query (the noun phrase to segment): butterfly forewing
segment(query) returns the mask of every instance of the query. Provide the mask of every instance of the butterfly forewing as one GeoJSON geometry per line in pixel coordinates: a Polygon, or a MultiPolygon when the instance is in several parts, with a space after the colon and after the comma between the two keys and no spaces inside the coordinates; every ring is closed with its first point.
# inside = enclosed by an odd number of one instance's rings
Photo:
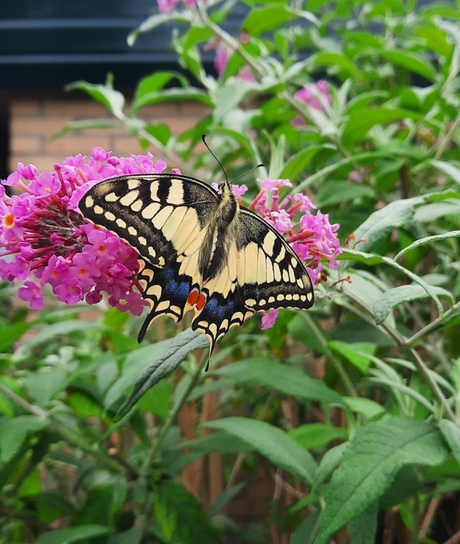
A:
{"type": "Polygon", "coordinates": [[[79,206],[85,217],[115,233],[129,244],[141,255],[153,265],[163,267],[177,262],[177,256],[193,243],[203,232],[213,211],[218,205],[217,194],[212,188],[202,182],[183,176],[179,177],[169,174],[146,174],[137,176],[124,176],[110,179],[99,183],[90,189],[82,199],[79,206]]]}

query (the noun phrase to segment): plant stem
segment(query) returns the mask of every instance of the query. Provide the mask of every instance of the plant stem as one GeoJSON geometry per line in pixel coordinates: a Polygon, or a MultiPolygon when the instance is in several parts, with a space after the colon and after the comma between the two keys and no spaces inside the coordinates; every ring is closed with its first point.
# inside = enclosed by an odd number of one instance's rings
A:
{"type": "Polygon", "coordinates": [[[147,474],[148,470],[160,447],[166,435],[173,424],[176,417],[187,400],[189,395],[199,381],[202,371],[208,360],[208,354],[206,353],[203,357],[201,362],[197,365],[195,370],[191,376],[190,382],[185,388],[175,405],[171,410],[164,424],[158,434],[149,453],[143,463],[140,472],[141,476],[147,474]]]}
{"type": "Polygon", "coordinates": [[[333,364],[347,392],[351,396],[356,397],[357,393],[353,385],[353,384],[338,357],[328,348],[327,343],[322,330],[317,326],[315,321],[305,312],[301,314],[321,344],[327,354],[328,358],[333,364]]]}
{"type": "Polygon", "coordinates": [[[198,9],[197,13],[202,23],[214,33],[224,43],[232,50],[241,56],[248,65],[261,77],[265,75],[264,71],[257,62],[255,62],[251,56],[244,49],[238,41],[220,27],[212,22],[209,18],[206,9],[200,4],[198,4],[198,9]]]}
{"type": "Polygon", "coordinates": [[[407,346],[411,348],[415,346],[422,338],[428,335],[436,329],[441,326],[444,321],[451,319],[454,313],[460,310],[460,301],[455,304],[441,316],[439,316],[425,326],[403,342],[407,346]]]}
{"type": "Polygon", "coordinates": [[[423,376],[427,384],[430,388],[440,404],[441,408],[445,413],[449,419],[455,423],[456,421],[455,416],[450,407],[447,400],[439,386],[436,382],[432,377],[428,369],[420,355],[414,348],[410,350],[415,360],[417,366],[420,372],[423,376]]]}
{"type": "MultiPolygon", "coordinates": [[[[237,476],[246,457],[246,453],[242,452],[244,453],[239,453],[232,468],[228,481],[226,485],[225,489],[228,489],[234,485],[237,476]]],[[[276,391],[271,391],[258,415],[257,420],[259,421],[263,420],[268,410],[276,395],[276,391]]]]}

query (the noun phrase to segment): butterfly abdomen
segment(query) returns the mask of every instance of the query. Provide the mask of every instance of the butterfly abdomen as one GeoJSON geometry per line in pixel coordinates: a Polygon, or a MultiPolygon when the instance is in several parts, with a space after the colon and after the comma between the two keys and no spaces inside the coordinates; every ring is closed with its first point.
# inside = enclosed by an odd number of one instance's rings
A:
{"type": "Polygon", "coordinates": [[[234,195],[227,181],[223,184],[219,193],[219,205],[210,219],[210,226],[205,241],[200,251],[199,267],[203,277],[206,281],[211,279],[217,275],[221,270],[227,266],[228,258],[231,242],[235,239],[239,208],[234,195]]]}

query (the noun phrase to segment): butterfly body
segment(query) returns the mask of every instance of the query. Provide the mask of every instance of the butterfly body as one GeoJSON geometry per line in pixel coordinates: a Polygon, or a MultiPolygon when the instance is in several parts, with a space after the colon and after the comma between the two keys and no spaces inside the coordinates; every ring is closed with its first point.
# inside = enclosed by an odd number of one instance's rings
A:
{"type": "Polygon", "coordinates": [[[141,174],[116,177],[96,184],[81,199],[79,207],[85,217],[115,233],[137,251],[140,267],[138,278],[151,309],[139,333],[140,342],[153,319],[161,315],[167,315],[180,322],[186,312],[193,309],[192,329],[202,332],[209,338],[211,352],[217,340],[231,327],[242,324],[245,319],[257,311],[285,307],[307,309],[313,304],[312,284],[303,264],[286,241],[265,221],[249,210],[240,207],[227,180],[217,191],[202,181],[182,175],[164,174],[141,174]]]}

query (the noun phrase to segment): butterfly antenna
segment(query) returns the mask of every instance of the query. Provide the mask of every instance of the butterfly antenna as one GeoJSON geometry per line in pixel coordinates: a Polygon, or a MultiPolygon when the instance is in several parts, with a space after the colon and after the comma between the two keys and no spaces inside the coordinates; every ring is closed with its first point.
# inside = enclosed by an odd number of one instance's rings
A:
{"type": "MultiPolygon", "coordinates": [[[[220,167],[224,175],[226,182],[229,183],[228,177],[224,168],[222,164],[210,148],[206,140],[206,135],[202,135],[202,140],[204,144],[213,157],[216,161],[220,167]]],[[[259,168],[265,167],[264,163],[260,163],[246,172],[244,172],[232,181],[236,181],[242,177],[250,173],[259,168]]]]}
{"type": "Polygon", "coordinates": [[[247,171],[242,173],[234,179],[231,181],[236,181],[242,177],[247,175],[247,174],[251,173],[255,170],[259,168],[265,168],[265,164],[261,163],[259,164],[247,171]]]}
{"type": "Polygon", "coordinates": [[[209,146],[206,140],[206,135],[202,135],[202,140],[204,144],[213,157],[214,158],[221,169],[224,175],[227,186],[229,183],[228,177],[224,168],[222,164],[217,157],[213,152],[209,146]]]}

